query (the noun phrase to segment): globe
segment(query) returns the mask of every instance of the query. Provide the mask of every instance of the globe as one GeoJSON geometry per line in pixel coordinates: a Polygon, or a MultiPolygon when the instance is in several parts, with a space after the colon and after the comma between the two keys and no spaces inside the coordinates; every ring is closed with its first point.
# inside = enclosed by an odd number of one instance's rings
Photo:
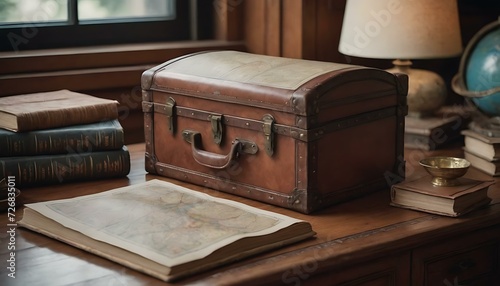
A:
{"type": "MultiPolygon", "coordinates": [[[[488,32],[485,36],[481,38],[472,51],[469,57],[465,72],[465,79],[467,88],[472,91],[483,91],[492,89],[496,87],[500,87],[500,25],[497,25],[496,28],[488,32]]],[[[472,100],[479,109],[488,115],[496,116],[500,116],[500,92],[497,92],[484,97],[474,98],[472,100]]]]}
{"type": "Polygon", "coordinates": [[[471,40],[467,46],[462,56],[460,70],[459,74],[457,74],[459,85],[454,78],[453,87],[456,92],[461,95],[470,98],[477,108],[487,116],[500,116],[500,17],[499,20],[486,26],[477,33],[471,40]]]}

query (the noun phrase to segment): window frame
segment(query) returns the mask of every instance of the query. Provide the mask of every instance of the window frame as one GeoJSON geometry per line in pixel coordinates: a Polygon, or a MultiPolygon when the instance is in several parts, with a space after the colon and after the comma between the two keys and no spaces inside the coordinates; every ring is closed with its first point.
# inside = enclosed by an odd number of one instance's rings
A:
{"type": "MultiPolygon", "coordinates": [[[[191,36],[191,18],[190,1],[178,0],[174,5],[176,12],[176,19],[156,18],[140,18],[100,20],[85,21],[81,23],[77,21],[37,23],[29,23],[0,26],[0,51],[16,51],[60,48],[139,43],[189,40],[191,36]]],[[[77,7],[76,0],[68,0],[68,19],[76,19],[77,7]]]]}

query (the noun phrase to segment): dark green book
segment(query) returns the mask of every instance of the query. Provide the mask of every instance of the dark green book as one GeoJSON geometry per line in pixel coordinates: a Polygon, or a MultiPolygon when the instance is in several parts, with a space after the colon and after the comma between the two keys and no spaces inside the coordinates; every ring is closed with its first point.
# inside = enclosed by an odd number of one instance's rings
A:
{"type": "Polygon", "coordinates": [[[126,176],[130,170],[130,156],[127,147],[122,145],[122,149],[109,151],[94,152],[74,153],[55,155],[48,155],[17,157],[0,157],[0,178],[15,177],[16,183],[16,187],[22,187],[38,185],[43,185],[63,183],[76,181],[100,179],[126,176]]]}
{"type": "Polygon", "coordinates": [[[113,120],[96,123],[79,125],[50,129],[39,130],[28,132],[16,132],[0,129],[0,157],[24,156],[58,154],[64,154],[113,150],[119,150],[124,144],[124,131],[118,120],[113,120]]]}

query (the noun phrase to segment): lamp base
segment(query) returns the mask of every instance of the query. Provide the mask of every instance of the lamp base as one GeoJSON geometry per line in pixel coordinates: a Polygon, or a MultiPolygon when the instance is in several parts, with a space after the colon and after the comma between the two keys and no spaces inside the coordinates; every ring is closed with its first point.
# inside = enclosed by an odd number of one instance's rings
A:
{"type": "Polygon", "coordinates": [[[394,67],[386,71],[393,73],[403,73],[408,75],[409,83],[407,100],[408,108],[408,116],[418,118],[431,116],[437,110],[444,105],[447,95],[447,89],[444,81],[441,76],[431,71],[411,68],[412,63],[408,60],[393,60],[394,67]]]}

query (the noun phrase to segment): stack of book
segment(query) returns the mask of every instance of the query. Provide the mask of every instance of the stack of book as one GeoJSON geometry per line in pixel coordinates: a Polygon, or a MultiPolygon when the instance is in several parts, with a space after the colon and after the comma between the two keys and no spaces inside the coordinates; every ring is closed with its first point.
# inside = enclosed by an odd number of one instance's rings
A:
{"type": "Polygon", "coordinates": [[[487,136],[471,129],[461,131],[464,136],[464,157],[470,162],[472,166],[492,176],[500,176],[500,137],[493,137],[487,136]]]}
{"type": "Polygon", "coordinates": [[[453,186],[434,186],[431,182],[433,177],[429,176],[425,176],[414,180],[406,180],[391,187],[391,205],[397,207],[409,209],[451,217],[457,217],[486,206],[492,201],[488,194],[488,189],[494,182],[493,180],[489,181],[480,181],[463,177],[458,179],[460,184],[453,186]]]}
{"type": "Polygon", "coordinates": [[[118,109],[116,101],[94,97],[89,95],[63,90],[59,91],[0,97],[0,178],[15,177],[17,187],[45,184],[53,184],[74,181],[126,176],[130,169],[130,160],[129,153],[124,143],[124,134],[123,129],[118,121],[118,109]]]}
{"type": "Polygon", "coordinates": [[[406,148],[409,148],[425,150],[437,150],[461,138],[460,133],[466,127],[470,120],[469,120],[471,111],[469,108],[462,106],[444,106],[432,116],[419,118],[408,116],[405,119],[405,125],[404,144],[406,148]]]}

